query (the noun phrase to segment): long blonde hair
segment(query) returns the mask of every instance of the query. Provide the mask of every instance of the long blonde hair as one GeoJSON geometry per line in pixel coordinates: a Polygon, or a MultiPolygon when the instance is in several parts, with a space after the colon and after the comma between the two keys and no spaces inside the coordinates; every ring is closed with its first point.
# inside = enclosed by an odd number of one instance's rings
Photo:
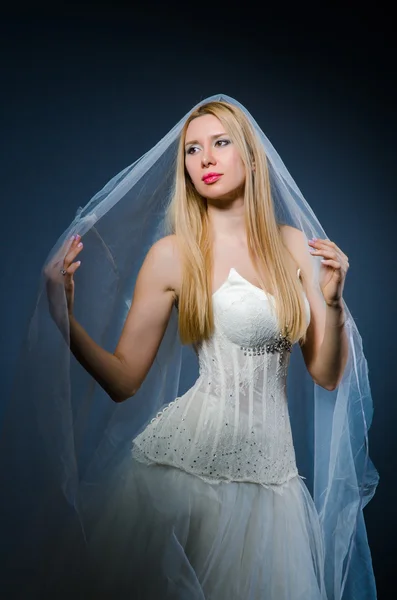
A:
{"type": "Polygon", "coordinates": [[[261,272],[264,268],[276,302],[276,308],[280,331],[293,342],[304,339],[307,326],[301,284],[287,267],[287,261],[291,258],[282,240],[273,205],[266,154],[244,113],[237,107],[225,102],[209,102],[191,113],[184,124],[178,147],[175,184],[173,196],[167,211],[168,230],[176,235],[176,239],[182,262],[182,281],[178,306],[179,310],[179,333],[182,344],[195,344],[210,337],[214,331],[214,320],[212,306],[212,242],[206,200],[196,190],[185,167],[185,136],[189,123],[194,119],[204,115],[212,115],[218,118],[239,150],[246,172],[244,199],[246,229],[249,255],[258,272],[258,279],[263,290],[267,292],[261,272]]]}

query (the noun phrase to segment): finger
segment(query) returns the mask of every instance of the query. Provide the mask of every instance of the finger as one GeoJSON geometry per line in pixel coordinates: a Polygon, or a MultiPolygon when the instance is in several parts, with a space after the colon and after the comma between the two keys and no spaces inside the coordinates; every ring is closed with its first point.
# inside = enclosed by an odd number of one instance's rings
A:
{"type": "Polygon", "coordinates": [[[78,247],[81,237],[80,235],[73,235],[65,240],[55,253],[46,264],[44,268],[44,273],[47,278],[57,278],[59,272],[62,268],[66,270],[70,266],[77,254],[81,251],[82,247],[78,247]]]}
{"type": "Polygon", "coordinates": [[[347,261],[348,261],[348,258],[346,254],[342,251],[340,247],[336,245],[333,241],[326,239],[322,240],[318,240],[319,242],[319,247],[328,247],[332,248],[338,253],[341,258],[347,261]]]}
{"type": "Polygon", "coordinates": [[[67,268],[65,268],[66,272],[65,277],[72,277],[81,264],[81,261],[77,261],[73,263],[67,268]]]}
{"type": "Polygon", "coordinates": [[[76,246],[77,242],[80,240],[80,236],[76,234],[65,240],[64,244],[63,244],[62,248],[65,252],[66,249],[66,253],[76,246]]]}
{"type": "Polygon", "coordinates": [[[324,244],[324,240],[318,239],[313,239],[308,241],[309,246],[316,249],[328,247],[324,244]]]}
{"type": "Polygon", "coordinates": [[[81,236],[79,234],[75,234],[66,240],[65,245],[67,248],[68,246],[68,251],[69,251],[75,248],[81,240],[81,236]]]}
{"type": "Polygon", "coordinates": [[[310,253],[314,256],[323,256],[324,258],[336,260],[341,263],[341,264],[346,271],[349,267],[349,263],[346,256],[346,258],[344,258],[345,255],[341,252],[336,251],[332,249],[326,249],[324,247],[317,249],[311,248],[310,253]]]}
{"type": "Polygon", "coordinates": [[[340,250],[337,245],[329,240],[318,240],[311,244],[311,246],[316,248],[319,249],[324,249],[333,250],[336,252],[340,252],[340,250]]]}
{"type": "Polygon", "coordinates": [[[335,249],[336,251],[340,251],[340,248],[332,241],[328,239],[318,238],[314,238],[311,240],[309,240],[309,244],[318,247],[329,247],[335,249]]]}
{"type": "Polygon", "coordinates": [[[71,250],[76,246],[78,240],[75,235],[66,239],[55,254],[51,259],[47,265],[47,269],[50,270],[53,268],[58,268],[61,264],[65,269],[65,265],[69,265],[71,261],[67,258],[71,250]]]}
{"type": "Polygon", "coordinates": [[[322,264],[332,265],[337,265],[339,266],[334,268],[339,268],[346,272],[348,271],[349,265],[348,261],[341,259],[331,251],[326,251],[322,250],[317,252],[317,255],[323,257],[322,264]]]}
{"type": "Polygon", "coordinates": [[[64,267],[65,269],[71,265],[71,263],[75,260],[76,256],[80,253],[83,248],[83,242],[79,242],[75,244],[74,243],[70,250],[66,255],[64,259],[64,267]]]}
{"type": "Polygon", "coordinates": [[[69,251],[73,247],[73,243],[75,240],[75,236],[66,239],[47,264],[48,269],[51,269],[51,267],[56,267],[59,263],[63,262],[69,251]]]}
{"type": "Polygon", "coordinates": [[[334,242],[330,242],[329,244],[324,244],[327,246],[333,248],[338,255],[341,259],[341,260],[348,261],[348,258],[346,254],[342,251],[340,247],[335,244],[334,242]]]}
{"type": "Polygon", "coordinates": [[[320,262],[323,264],[327,266],[329,266],[335,269],[336,270],[340,270],[342,269],[342,265],[337,261],[332,259],[324,259],[320,262]]]}
{"type": "Polygon", "coordinates": [[[339,258],[337,252],[336,252],[332,249],[318,248],[320,249],[312,249],[311,248],[310,253],[315,256],[323,256],[324,258],[335,259],[335,260],[339,258]]]}

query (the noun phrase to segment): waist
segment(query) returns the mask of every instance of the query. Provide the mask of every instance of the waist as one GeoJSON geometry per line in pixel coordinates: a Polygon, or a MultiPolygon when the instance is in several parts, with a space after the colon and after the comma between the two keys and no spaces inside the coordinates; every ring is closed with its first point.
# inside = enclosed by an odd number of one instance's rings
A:
{"type": "Polygon", "coordinates": [[[284,393],[275,394],[271,392],[265,397],[258,393],[241,394],[237,396],[232,394],[223,397],[215,396],[208,391],[204,392],[202,382],[198,381],[184,396],[176,399],[157,415],[140,435],[134,441],[134,451],[136,455],[145,455],[147,459],[164,464],[169,464],[199,475],[223,479],[247,481],[269,484],[282,483],[297,473],[295,458],[286,397],[284,393]]]}

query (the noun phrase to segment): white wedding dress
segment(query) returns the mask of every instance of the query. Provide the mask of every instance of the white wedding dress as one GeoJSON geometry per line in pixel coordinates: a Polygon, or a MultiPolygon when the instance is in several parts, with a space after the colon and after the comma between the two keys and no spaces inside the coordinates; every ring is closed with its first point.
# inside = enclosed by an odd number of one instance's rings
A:
{"type": "MultiPolygon", "coordinates": [[[[114,488],[109,490],[109,500],[99,522],[93,525],[90,538],[96,576],[100,573],[100,589],[95,597],[146,600],[326,600],[323,578],[324,556],[320,524],[313,501],[297,470],[287,403],[286,381],[291,349],[289,342],[280,336],[274,309],[274,298],[244,279],[235,269],[231,269],[227,280],[213,295],[215,331],[211,339],[195,347],[199,360],[199,377],[191,388],[164,408],[133,441],[132,454],[116,476],[114,488]]],[[[311,309],[305,296],[308,323],[311,309]]]]}

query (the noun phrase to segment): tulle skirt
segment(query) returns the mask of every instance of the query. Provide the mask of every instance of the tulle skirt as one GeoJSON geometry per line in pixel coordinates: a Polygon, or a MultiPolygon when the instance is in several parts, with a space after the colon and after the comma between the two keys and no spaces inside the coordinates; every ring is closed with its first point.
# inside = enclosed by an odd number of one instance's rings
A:
{"type": "Polygon", "coordinates": [[[278,488],[267,488],[254,483],[224,482],[210,484],[195,476],[176,468],[158,464],[146,465],[129,458],[107,484],[105,493],[91,489],[82,508],[85,515],[86,539],[89,561],[81,569],[84,586],[74,589],[74,598],[158,600],[326,600],[323,581],[324,559],[320,525],[313,500],[299,475],[278,488]]]}

